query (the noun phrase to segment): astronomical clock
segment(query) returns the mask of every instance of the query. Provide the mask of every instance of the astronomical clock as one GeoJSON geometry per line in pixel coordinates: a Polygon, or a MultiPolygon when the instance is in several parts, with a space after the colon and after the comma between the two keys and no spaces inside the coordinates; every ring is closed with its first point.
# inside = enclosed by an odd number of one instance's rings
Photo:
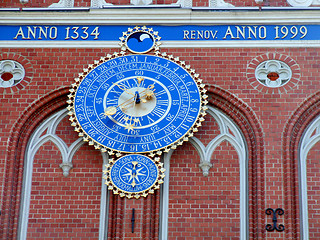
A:
{"type": "Polygon", "coordinates": [[[165,170],[160,160],[161,154],[168,152],[187,141],[200,127],[206,113],[207,97],[205,87],[195,70],[177,57],[160,51],[161,39],[158,32],[152,28],[138,26],[133,28],[129,28],[119,39],[120,48],[118,52],[104,56],[84,69],[75,80],[70,89],[68,107],[71,124],[80,137],[94,147],[110,155],[109,163],[105,166],[104,173],[105,182],[113,193],[128,198],[146,196],[159,188],[165,177],[165,170]]]}

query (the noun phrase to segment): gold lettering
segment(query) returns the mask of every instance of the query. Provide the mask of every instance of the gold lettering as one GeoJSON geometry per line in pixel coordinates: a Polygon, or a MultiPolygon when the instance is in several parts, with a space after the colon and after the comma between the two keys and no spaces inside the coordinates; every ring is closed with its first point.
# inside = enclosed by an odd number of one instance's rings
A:
{"type": "Polygon", "coordinates": [[[203,39],[203,30],[199,31],[197,31],[197,39],[203,39]]]}
{"type": "Polygon", "coordinates": [[[254,31],[251,27],[251,26],[248,26],[249,33],[248,31],[249,35],[248,33],[248,39],[252,39],[251,34],[255,37],[253,38],[257,38],[256,32],[257,26],[253,26],[254,27],[254,31]]]}
{"type": "Polygon", "coordinates": [[[49,33],[49,35],[50,39],[56,39],[57,37],[57,27],[51,27],[49,33]]]}
{"type": "Polygon", "coordinates": [[[242,26],[242,31],[239,26],[235,26],[237,30],[237,37],[235,38],[240,39],[239,34],[241,35],[244,40],[245,38],[245,26],[242,26]]]}
{"type": "Polygon", "coordinates": [[[44,31],[43,27],[39,27],[39,35],[38,39],[42,39],[42,35],[41,37],[42,34],[46,40],[47,38],[47,34],[48,30],[47,32],[48,28],[46,25],[45,29],[44,31]]]}
{"type": "Polygon", "coordinates": [[[213,33],[210,29],[210,33],[212,37],[212,39],[215,39],[216,37],[216,35],[218,31],[216,30],[214,34],[213,33]]]}
{"type": "Polygon", "coordinates": [[[266,27],[262,26],[260,27],[259,28],[259,38],[261,39],[265,39],[267,34],[266,33],[266,27]]]}
{"type": "Polygon", "coordinates": [[[195,30],[191,30],[191,37],[189,38],[194,39],[195,39],[196,31],[195,30]]]}
{"type": "Polygon", "coordinates": [[[184,36],[183,39],[189,39],[189,31],[187,30],[182,31],[184,32],[184,36]]]}
{"type": "Polygon", "coordinates": [[[33,27],[33,32],[30,26],[27,26],[28,32],[28,38],[26,39],[32,39],[30,37],[30,33],[33,37],[34,40],[36,37],[36,28],[38,27],[33,27]]]}
{"type": "Polygon", "coordinates": [[[236,39],[233,35],[231,29],[229,25],[228,28],[224,37],[222,38],[225,39],[226,39],[228,35],[232,38],[230,39],[236,39]]]}
{"type": "Polygon", "coordinates": [[[20,27],[16,35],[13,39],[17,39],[19,35],[20,37],[21,35],[22,39],[26,39],[23,32],[22,27],[20,27]]]}

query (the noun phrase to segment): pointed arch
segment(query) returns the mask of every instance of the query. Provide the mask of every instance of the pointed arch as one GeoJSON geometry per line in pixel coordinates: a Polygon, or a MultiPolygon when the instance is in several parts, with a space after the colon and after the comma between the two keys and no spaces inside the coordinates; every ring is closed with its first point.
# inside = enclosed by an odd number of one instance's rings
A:
{"type": "Polygon", "coordinates": [[[301,189],[306,185],[304,169],[302,165],[304,161],[306,152],[312,147],[316,139],[312,139],[310,133],[311,130],[316,128],[317,121],[314,120],[320,115],[320,93],[319,91],[305,100],[296,110],[291,116],[285,127],[283,135],[283,151],[285,192],[287,193],[285,196],[285,207],[287,216],[286,220],[287,232],[293,234],[286,237],[294,239],[308,239],[308,231],[307,208],[306,206],[301,206],[301,213],[299,207],[305,200],[304,190],[301,189]],[[301,185],[299,185],[300,180],[302,180],[301,185]]]}
{"type": "Polygon", "coordinates": [[[233,123],[238,127],[241,134],[245,140],[247,151],[247,167],[248,165],[247,173],[249,181],[248,182],[248,205],[250,222],[248,222],[249,234],[250,232],[249,238],[257,239],[265,237],[265,227],[263,211],[259,211],[259,209],[265,209],[264,196],[264,151],[263,130],[255,113],[248,105],[229,92],[217,86],[211,85],[208,89],[208,94],[210,97],[210,105],[218,109],[223,113],[230,118],[233,123]]]}
{"type": "MultiPolygon", "coordinates": [[[[242,200],[240,204],[241,208],[241,239],[255,239],[262,238],[264,234],[264,217],[261,211],[257,209],[264,209],[264,198],[263,194],[264,184],[263,161],[263,135],[262,130],[256,117],[252,110],[244,103],[226,91],[216,86],[210,86],[208,92],[210,99],[210,106],[208,112],[216,121],[220,130],[220,134],[210,141],[206,147],[199,139],[192,137],[190,140],[191,144],[196,148],[199,154],[201,163],[199,165],[203,170],[204,175],[208,174],[209,169],[212,165],[210,162],[210,158],[216,147],[224,141],[228,141],[234,148],[238,154],[241,171],[241,197],[242,200]]],[[[166,239],[168,224],[168,206],[169,182],[165,181],[162,188],[161,223],[160,232],[161,239],[166,239]]],[[[166,180],[170,175],[170,160],[173,150],[164,155],[164,166],[166,170],[166,180]]]]}
{"type": "Polygon", "coordinates": [[[7,149],[5,159],[6,163],[3,191],[3,203],[1,209],[0,236],[3,239],[12,239],[16,237],[18,223],[17,220],[19,215],[20,195],[22,187],[23,167],[23,161],[28,141],[32,134],[40,123],[46,118],[53,113],[60,110],[66,106],[67,96],[69,92],[69,87],[62,87],[51,92],[41,97],[34,102],[22,113],[20,118],[15,123],[12,128],[7,144],[7,149]]]}
{"type": "MultiPolygon", "coordinates": [[[[72,166],[72,160],[74,155],[84,143],[80,137],[72,143],[69,148],[67,145],[56,133],[57,128],[59,124],[67,115],[67,109],[62,109],[51,116],[39,125],[38,127],[32,135],[28,142],[24,164],[23,184],[21,198],[20,218],[19,222],[18,239],[23,240],[27,238],[28,221],[29,219],[30,201],[32,182],[33,166],[34,158],[41,146],[50,141],[59,149],[62,157],[62,162],[59,167],[63,169],[63,174],[66,178],[69,174],[69,171],[72,166]]],[[[108,192],[105,185],[102,181],[101,201],[100,208],[100,216],[99,239],[104,239],[106,235],[106,227],[107,223],[106,212],[108,208],[108,192]]],[[[108,157],[106,153],[102,153],[103,165],[107,163],[108,157]]]]}

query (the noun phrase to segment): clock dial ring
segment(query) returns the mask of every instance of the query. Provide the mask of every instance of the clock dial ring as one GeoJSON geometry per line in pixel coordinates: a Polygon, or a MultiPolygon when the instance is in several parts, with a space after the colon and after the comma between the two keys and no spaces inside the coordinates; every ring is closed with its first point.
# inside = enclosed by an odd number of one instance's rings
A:
{"type": "Polygon", "coordinates": [[[114,194],[118,194],[122,197],[127,196],[125,197],[131,198],[133,197],[138,198],[142,196],[146,197],[149,193],[153,193],[155,189],[159,189],[160,186],[163,182],[165,169],[164,169],[159,157],[152,159],[144,155],[136,154],[131,154],[121,157],[115,161],[112,159],[110,159],[108,164],[105,165],[104,174],[103,178],[106,180],[105,183],[108,187],[109,190],[113,190],[114,194]]]}
{"type": "MultiPolygon", "coordinates": [[[[108,118],[122,126],[125,126],[112,117],[121,111],[128,117],[139,118],[144,118],[155,110],[159,103],[163,105],[167,102],[168,106],[166,109],[162,108],[163,116],[161,116],[153,122],[149,124],[144,123],[135,127],[135,129],[139,129],[147,127],[147,125],[154,125],[158,122],[162,120],[167,114],[169,110],[172,100],[171,95],[168,89],[158,80],[145,76],[143,79],[144,85],[140,85],[139,87],[133,85],[129,86],[128,81],[133,79],[136,77],[128,77],[113,83],[114,87],[109,88],[106,92],[103,99],[103,103],[104,109],[109,108],[115,105],[120,106],[118,110],[115,114],[107,116],[108,118]],[[112,88],[117,88],[117,85],[121,86],[128,86],[121,94],[119,97],[109,96],[112,94],[108,94],[114,89],[112,88]],[[141,101],[139,104],[135,104],[134,99],[134,92],[139,92],[141,101]],[[167,98],[165,101],[161,98],[158,99],[157,96],[158,91],[165,92],[167,98]],[[153,96],[148,99],[148,91],[152,91],[153,96]],[[157,85],[157,87],[149,87],[152,85],[157,85]],[[127,82],[127,85],[124,85],[123,82],[127,82]]],[[[122,90],[118,87],[117,91],[122,90]]],[[[113,91],[116,92],[116,90],[113,91]]]]}
{"type": "MultiPolygon", "coordinates": [[[[95,66],[89,71],[78,79],[78,83],[75,90],[70,96],[71,103],[69,107],[74,110],[71,117],[76,128],[84,138],[97,148],[109,149],[120,152],[133,153],[141,153],[152,152],[170,148],[187,140],[188,136],[200,126],[205,112],[206,97],[204,87],[197,75],[191,69],[186,70],[183,63],[173,61],[164,57],[149,55],[127,55],[127,56],[105,59],[95,66]],[[106,92],[119,87],[113,83],[121,82],[124,79],[135,80],[140,77],[144,77],[146,84],[142,89],[146,89],[153,81],[157,87],[153,89],[155,94],[157,113],[152,111],[145,114],[138,115],[141,125],[133,125],[131,129],[128,123],[128,129],[123,129],[123,125],[106,123],[104,119],[111,119],[109,115],[105,116],[105,108],[102,103],[106,97],[106,92]],[[160,123],[151,125],[145,124],[147,121],[154,122],[158,121],[160,123]]],[[[121,85],[117,92],[119,96],[125,92],[128,94],[132,94],[131,90],[137,88],[133,81],[129,81],[126,88],[121,85]]],[[[117,106],[119,98],[114,97],[114,106],[117,106]]],[[[129,120],[134,120],[131,115],[129,113],[129,120]]],[[[122,111],[118,108],[117,112],[122,111]]]]}

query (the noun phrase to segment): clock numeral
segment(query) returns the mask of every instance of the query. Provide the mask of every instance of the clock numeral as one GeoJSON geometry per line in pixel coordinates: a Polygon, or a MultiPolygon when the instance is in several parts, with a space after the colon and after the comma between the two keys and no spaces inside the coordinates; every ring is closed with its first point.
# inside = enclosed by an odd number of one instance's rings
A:
{"type": "Polygon", "coordinates": [[[179,67],[175,68],[174,67],[173,72],[175,72],[180,69],[179,68],[179,67]]]}
{"type": "Polygon", "coordinates": [[[124,74],[120,73],[116,75],[116,78],[119,80],[124,78],[125,77],[124,74]]]}
{"type": "Polygon", "coordinates": [[[117,61],[113,60],[111,60],[106,63],[110,66],[116,66],[117,65],[117,61]]]}
{"type": "Polygon", "coordinates": [[[140,70],[136,70],[138,71],[135,71],[135,75],[137,76],[141,76],[144,75],[144,71],[140,70]]]}
{"type": "Polygon", "coordinates": [[[169,91],[174,91],[175,89],[174,84],[173,86],[172,84],[168,86],[169,91]]]}
{"type": "Polygon", "coordinates": [[[138,150],[137,145],[135,145],[131,144],[130,147],[130,151],[133,152],[137,152],[138,150]]]}
{"type": "Polygon", "coordinates": [[[185,78],[189,75],[188,74],[184,74],[179,77],[183,79],[185,78]]]}
{"type": "Polygon", "coordinates": [[[149,151],[150,149],[150,148],[149,144],[144,144],[139,147],[141,147],[143,151],[149,151]]]}
{"type": "Polygon", "coordinates": [[[99,116],[101,119],[104,119],[108,116],[104,113],[100,113],[99,116]]]}
{"type": "Polygon", "coordinates": [[[122,90],[121,92],[116,90],[117,89],[113,88],[110,90],[110,94],[111,93],[115,94],[119,96],[122,94],[122,90]]]}
{"type": "Polygon", "coordinates": [[[101,88],[104,90],[107,90],[110,86],[111,85],[106,83],[104,84],[103,84],[101,88]]]}
{"type": "Polygon", "coordinates": [[[124,63],[128,62],[128,59],[124,57],[122,57],[118,59],[120,63],[120,64],[124,64],[124,63]]]}
{"type": "Polygon", "coordinates": [[[159,129],[160,131],[160,127],[157,125],[155,125],[151,127],[151,130],[154,132],[158,131],[159,129]]]}
{"type": "Polygon", "coordinates": [[[169,67],[170,63],[168,60],[167,62],[164,66],[165,68],[169,67]]]}
{"type": "Polygon", "coordinates": [[[92,137],[93,137],[97,136],[95,135],[99,133],[95,130],[93,129],[91,129],[88,131],[88,135],[92,137]]]}
{"type": "Polygon", "coordinates": [[[116,142],[112,140],[109,140],[106,145],[109,147],[113,148],[114,147],[116,142]]]}
{"type": "Polygon", "coordinates": [[[147,115],[147,119],[149,124],[152,124],[155,120],[150,117],[147,115]]]}
{"type": "Polygon", "coordinates": [[[157,91],[155,95],[158,96],[166,93],[166,91],[164,90],[158,92],[157,91]]]}
{"type": "Polygon", "coordinates": [[[83,106],[77,106],[76,111],[76,112],[80,112],[78,111],[82,112],[84,111],[84,110],[83,106]]]}
{"type": "Polygon", "coordinates": [[[77,117],[79,121],[84,121],[82,120],[86,119],[84,114],[77,114],[77,117]]]}
{"type": "Polygon", "coordinates": [[[150,113],[159,117],[163,116],[165,112],[165,110],[157,106],[157,107],[150,113]]]}
{"type": "Polygon", "coordinates": [[[85,122],[87,123],[82,124],[82,128],[86,130],[87,129],[90,127],[91,128],[92,127],[90,123],[89,122],[85,122]]]}
{"type": "Polygon", "coordinates": [[[91,117],[94,115],[94,110],[93,106],[87,106],[86,109],[87,114],[90,118],[91,117]]]}
{"type": "Polygon", "coordinates": [[[169,112],[166,118],[167,121],[172,121],[174,119],[174,115],[173,115],[170,113],[169,112]]]}
{"type": "Polygon", "coordinates": [[[103,100],[102,98],[96,98],[95,100],[97,104],[101,104],[103,100]]]}
{"type": "Polygon", "coordinates": [[[76,103],[83,103],[84,99],[84,96],[78,96],[76,99],[76,103]]]}
{"type": "Polygon", "coordinates": [[[131,62],[137,62],[138,60],[138,56],[131,56],[131,62]]]}
{"type": "Polygon", "coordinates": [[[108,105],[118,105],[118,99],[108,99],[107,102],[108,105]]]}
{"type": "Polygon", "coordinates": [[[189,130],[189,126],[185,124],[182,124],[180,127],[184,130],[189,130]]]}
{"type": "Polygon", "coordinates": [[[157,99],[157,105],[161,105],[168,106],[169,104],[169,100],[161,100],[157,99]]]}
{"type": "Polygon", "coordinates": [[[198,112],[199,109],[195,108],[191,108],[190,111],[191,112],[198,112]]]}
{"type": "Polygon", "coordinates": [[[180,101],[178,100],[173,100],[172,104],[175,105],[179,105],[180,101]]]}
{"type": "Polygon", "coordinates": [[[122,111],[118,111],[116,114],[115,116],[114,114],[114,118],[117,122],[121,123],[125,123],[125,121],[124,116],[125,116],[123,112],[122,111]]]}
{"type": "Polygon", "coordinates": [[[98,143],[99,141],[100,143],[105,141],[106,137],[104,136],[99,136],[97,139],[98,143]]]}
{"type": "Polygon", "coordinates": [[[132,82],[132,84],[127,80],[124,81],[119,84],[119,85],[124,88],[127,89],[133,88],[134,86],[132,82]]]}
{"type": "Polygon", "coordinates": [[[195,116],[188,116],[186,119],[187,122],[194,122],[195,118],[195,116]]]}

